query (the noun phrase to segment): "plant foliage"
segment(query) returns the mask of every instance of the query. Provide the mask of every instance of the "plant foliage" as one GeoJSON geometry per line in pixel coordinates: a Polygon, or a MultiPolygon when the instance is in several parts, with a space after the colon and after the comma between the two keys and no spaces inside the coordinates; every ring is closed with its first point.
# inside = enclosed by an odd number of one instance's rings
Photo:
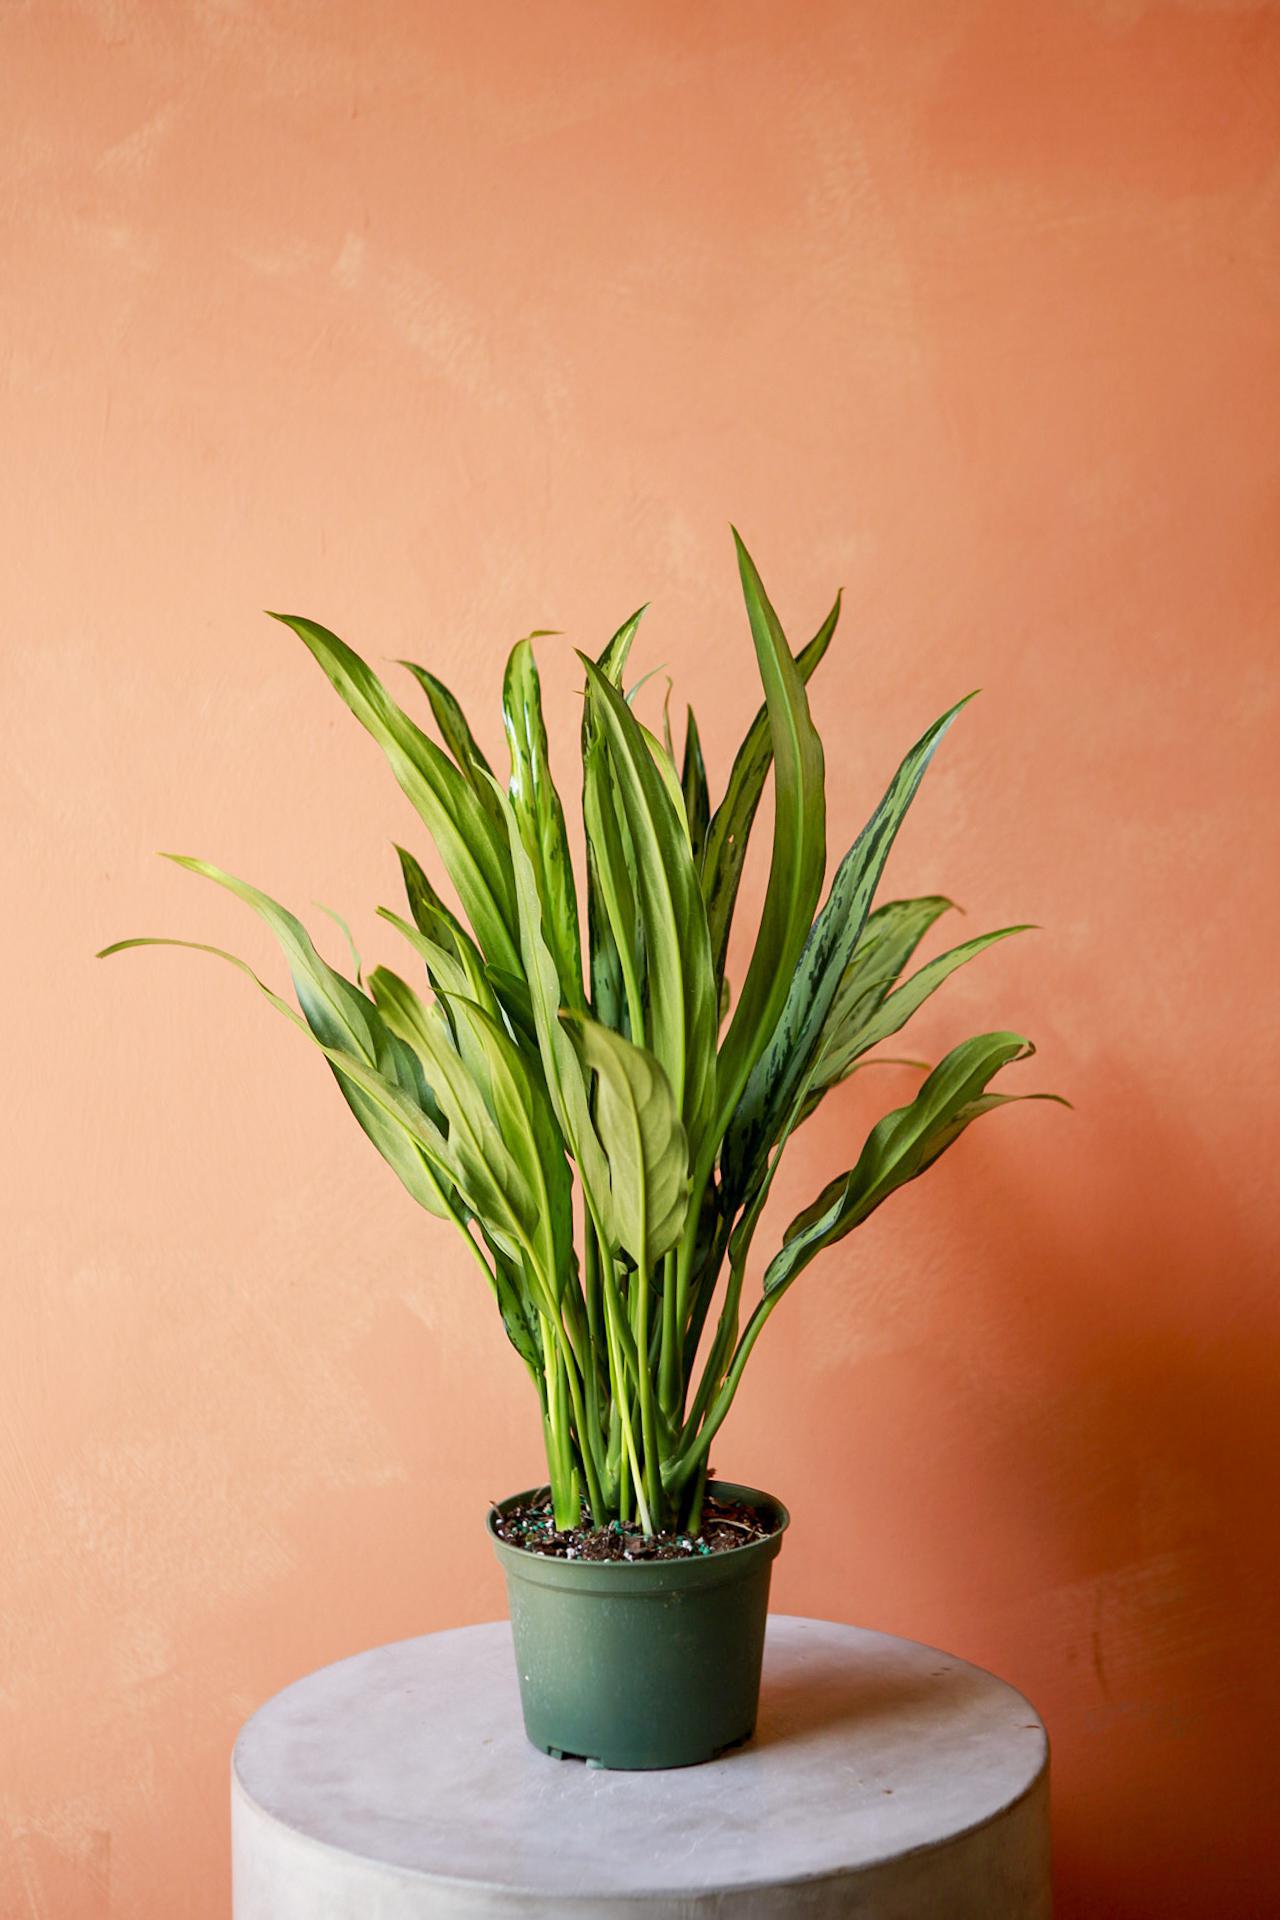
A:
{"type": "MultiPolygon", "coordinates": [[[[937,895],[873,904],[891,847],[934,753],[966,701],[949,708],[910,750],[822,896],[827,854],[823,751],[806,690],[837,629],[839,598],[817,634],[794,657],[751,558],[735,533],[743,594],[764,696],[713,809],[699,730],[689,710],[682,761],[639,721],[623,683],[639,612],[585,666],[582,752],[585,896],[580,899],[564,807],[551,770],[532,635],[512,649],[501,694],[511,778],[500,784],[451,691],[427,668],[403,661],[429,706],[443,745],[429,738],[352,648],[314,621],[280,614],[378,745],[421,820],[463,913],[449,909],[413,853],[399,849],[408,916],[380,908],[425,974],[425,991],[386,966],[349,978],[322,959],[302,923],[263,892],[198,859],[178,860],[250,905],[277,937],[292,979],[297,1010],[232,955],[201,946],[238,967],[322,1052],[356,1120],[418,1204],[460,1231],[538,1394],[557,1523],[637,1519],[645,1529],[698,1522],[709,1451],[762,1326],[807,1264],[933,1163],[977,1117],[1022,1096],[990,1090],[995,1074],[1034,1051],[1022,1036],[995,1031],[960,1043],[927,1075],[913,1099],[875,1123],[854,1159],[787,1228],[743,1325],[746,1266],[774,1176],[790,1134],[961,965],[1021,926],[980,935],[907,972],[917,946],[951,903],[937,895]],[[771,855],[763,907],[739,993],[731,995],[725,963],[749,838],[769,773],[774,793],[771,855]]],[[[105,950],[196,943],[127,939],[105,950]]]]}

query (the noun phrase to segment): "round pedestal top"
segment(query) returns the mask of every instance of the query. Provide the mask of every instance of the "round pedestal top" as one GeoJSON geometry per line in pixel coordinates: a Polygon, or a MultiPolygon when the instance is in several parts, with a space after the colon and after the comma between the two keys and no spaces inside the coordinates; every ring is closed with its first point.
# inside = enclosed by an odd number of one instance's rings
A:
{"type": "Polygon", "coordinates": [[[1048,1753],[1043,1726],[1028,1702],[1007,1684],[951,1655],[886,1635],[815,1620],[776,1616],[769,1623],[759,1724],[753,1742],[701,1767],[653,1773],[606,1772],[547,1757],[524,1740],[508,1623],[458,1629],[372,1649],[303,1678],[270,1700],[246,1725],[233,1756],[236,1790],[250,1811],[329,1849],[377,1863],[401,1876],[546,1902],[703,1896],[859,1873],[946,1842],[996,1819],[1040,1781],[1048,1753]]]}

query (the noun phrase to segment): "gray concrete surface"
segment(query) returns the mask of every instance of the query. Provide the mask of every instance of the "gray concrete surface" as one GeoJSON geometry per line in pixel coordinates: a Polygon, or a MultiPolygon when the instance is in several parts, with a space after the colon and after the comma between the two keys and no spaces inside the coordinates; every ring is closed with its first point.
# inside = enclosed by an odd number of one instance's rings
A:
{"type": "Polygon", "coordinates": [[[373,1649],[301,1679],[271,1700],[245,1725],[232,1758],[234,1920],[492,1920],[516,1914],[541,1920],[827,1920],[1045,1920],[1049,1913],[1047,1741],[1040,1720],[1019,1693],[975,1667],[918,1644],[831,1623],[777,1616],[770,1618],[759,1728],[754,1743],[701,1767],[658,1773],[607,1773],[546,1757],[524,1740],[508,1624],[460,1629],[373,1649]]]}

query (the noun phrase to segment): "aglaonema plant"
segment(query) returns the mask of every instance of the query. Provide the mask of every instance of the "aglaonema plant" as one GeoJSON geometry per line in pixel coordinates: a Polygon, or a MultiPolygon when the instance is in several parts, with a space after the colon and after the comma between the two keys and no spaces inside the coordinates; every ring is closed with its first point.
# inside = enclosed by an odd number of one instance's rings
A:
{"type": "Polygon", "coordinates": [[[199,947],[233,963],[322,1051],[355,1118],[418,1204],[459,1231],[538,1396],[556,1526],[638,1522],[644,1531],[698,1527],[709,1454],[763,1327],[806,1266],[936,1161],[978,1117],[1023,1096],[990,1090],[995,1075],[1034,1050],[1019,1034],[991,1031],[959,1043],[927,1074],[913,1099],[877,1121],[854,1160],[789,1225],[748,1310],[744,1297],[757,1228],[786,1144],[830,1090],[866,1064],[952,972],[1019,926],[980,935],[907,972],[917,945],[950,903],[939,895],[873,904],[889,851],[932,756],[966,700],[947,710],[910,749],[821,900],[827,856],[823,751],[805,689],[835,633],[840,604],[794,658],[750,556],[734,534],[747,614],[765,695],[713,811],[695,716],[689,710],[682,759],[638,720],[623,686],[638,613],[585,666],[581,740],[586,910],[580,904],[563,804],[552,777],[533,645],[520,640],[506,664],[502,703],[512,771],[501,785],[450,691],[426,668],[405,662],[431,709],[443,746],[428,737],[351,647],[312,620],[281,614],[382,751],[426,829],[465,918],[449,909],[413,853],[399,849],[408,916],[380,907],[424,968],[429,995],[388,966],[347,976],[323,959],[300,920],[260,890],[199,859],[168,856],[240,896],[272,929],[288,961],[297,1009],[230,953],[180,940],[125,939],[103,952],[153,944],[199,947]],[[735,1001],[724,969],[750,832],[770,769],[774,780],[773,844],[758,934],[735,1001]]]}

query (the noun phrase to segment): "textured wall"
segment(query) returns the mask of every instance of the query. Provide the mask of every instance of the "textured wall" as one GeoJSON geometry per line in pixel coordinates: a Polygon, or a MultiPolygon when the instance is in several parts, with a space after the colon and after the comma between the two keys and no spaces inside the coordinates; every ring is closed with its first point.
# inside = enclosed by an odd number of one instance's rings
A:
{"type": "MultiPolygon", "coordinates": [[[[1260,1915],[1272,1869],[1259,1783],[1273,1756],[1276,1455],[1275,673],[1280,9],[1135,0],[417,5],[405,0],[48,0],[3,11],[3,693],[6,1257],[0,1313],[1,1914],[53,1920],[211,1920],[226,1912],[224,1766],[238,1721],[290,1676],[370,1642],[500,1612],[482,1505],[539,1472],[532,1404],[474,1277],[354,1132],[321,1066],[236,977],[193,955],[90,959],[105,938],[145,930],[217,939],[282,972],[237,904],[150,856],[159,845],[212,856],[308,911],[317,898],[347,911],[367,952],[395,951],[371,910],[397,893],[391,839],[414,825],[375,752],[265,604],[314,613],[377,657],[414,653],[452,680],[497,749],[496,688],[509,641],[538,625],[562,766],[577,728],[571,653],[652,596],[640,651],[700,706],[717,781],[756,700],[725,522],[740,523],[796,637],[847,587],[844,634],[815,686],[838,834],[851,839],[904,746],[961,691],[986,688],[943,747],[890,869],[895,891],[951,891],[976,930],[1026,917],[1046,928],[977,962],[920,1018],[921,1049],[1004,1024],[1040,1041],[1031,1076],[1077,1102],[998,1116],[799,1285],[763,1341],[717,1464],[778,1488],[795,1508],[779,1603],[941,1642],[1022,1684],[1051,1724],[1062,1916],[1260,1915]]],[[[786,1198],[804,1202],[908,1081],[889,1069],[838,1099],[797,1147],[786,1198]]]]}

